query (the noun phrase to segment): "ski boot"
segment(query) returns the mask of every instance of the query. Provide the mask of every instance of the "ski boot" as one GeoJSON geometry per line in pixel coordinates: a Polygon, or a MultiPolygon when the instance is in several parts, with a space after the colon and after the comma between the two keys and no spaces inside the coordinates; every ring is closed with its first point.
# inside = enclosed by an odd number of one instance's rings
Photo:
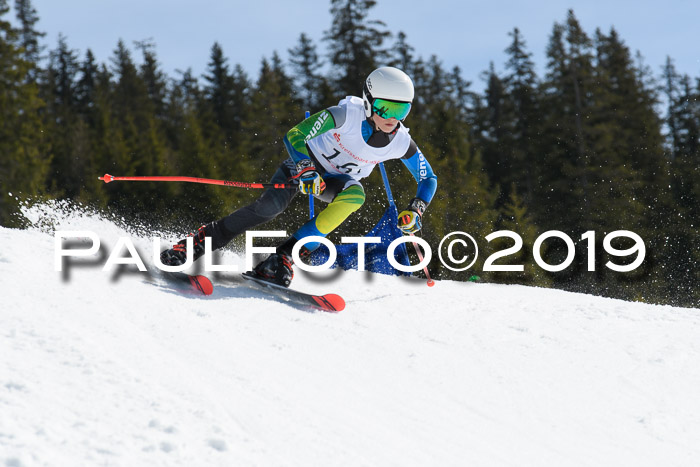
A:
{"type": "MultiPolygon", "coordinates": [[[[186,239],[182,239],[171,248],[162,252],[160,256],[161,263],[167,266],[179,266],[185,263],[187,259],[187,250],[186,239]]],[[[197,232],[189,234],[188,237],[193,237],[193,262],[203,256],[205,250],[204,245],[204,241],[208,233],[208,225],[202,225],[197,232]]]]}
{"type": "MultiPolygon", "coordinates": [[[[292,236],[276,248],[276,252],[260,263],[254,268],[251,274],[254,277],[288,288],[294,275],[293,268],[292,250],[298,239],[292,236]]],[[[312,253],[306,246],[302,246],[299,252],[300,259],[305,259],[312,253]]]]}
{"type": "Polygon", "coordinates": [[[252,272],[252,276],[265,281],[285,287],[289,287],[294,276],[293,269],[293,262],[291,256],[279,253],[273,253],[268,258],[257,265],[252,272]]]}

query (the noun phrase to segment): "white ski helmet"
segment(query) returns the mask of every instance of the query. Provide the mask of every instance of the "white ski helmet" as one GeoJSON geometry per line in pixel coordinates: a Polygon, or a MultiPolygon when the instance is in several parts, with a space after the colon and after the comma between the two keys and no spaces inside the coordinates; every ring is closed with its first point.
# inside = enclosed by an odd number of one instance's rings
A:
{"type": "Polygon", "coordinates": [[[389,118],[393,117],[402,120],[408,115],[414,95],[413,83],[408,75],[395,67],[380,67],[368,75],[363,87],[363,97],[365,112],[368,119],[374,112],[383,118],[389,118]]]}

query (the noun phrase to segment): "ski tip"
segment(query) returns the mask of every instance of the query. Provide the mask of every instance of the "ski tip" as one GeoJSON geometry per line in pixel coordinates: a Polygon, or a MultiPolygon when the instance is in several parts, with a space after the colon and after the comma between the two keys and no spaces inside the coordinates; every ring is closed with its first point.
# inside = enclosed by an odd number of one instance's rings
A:
{"type": "Polygon", "coordinates": [[[345,302],[343,298],[336,294],[328,294],[320,296],[315,296],[314,299],[318,304],[324,311],[333,312],[337,312],[342,311],[345,307],[345,302]]]}
{"type": "Polygon", "coordinates": [[[206,295],[211,295],[213,292],[213,285],[211,281],[205,276],[201,275],[194,276],[189,276],[189,279],[192,286],[203,294],[206,295]]]}

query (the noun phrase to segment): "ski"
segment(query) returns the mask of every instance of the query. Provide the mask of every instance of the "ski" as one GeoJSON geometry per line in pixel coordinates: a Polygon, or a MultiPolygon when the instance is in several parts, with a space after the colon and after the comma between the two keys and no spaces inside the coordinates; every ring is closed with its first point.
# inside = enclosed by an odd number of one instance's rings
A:
{"type": "MultiPolygon", "coordinates": [[[[345,302],[343,298],[336,294],[315,295],[306,293],[296,290],[283,287],[257,278],[247,273],[242,273],[243,278],[247,280],[249,284],[259,290],[267,292],[276,297],[286,301],[300,305],[308,306],[328,312],[337,312],[342,311],[345,307],[345,302]]],[[[185,290],[194,292],[198,294],[209,295],[213,293],[213,284],[206,276],[200,275],[191,275],[180,272],[164,272],[163,275],[169,281],[184,286],[185,290]]]]}
{"type": "Polygon", "coordinates": [[[342,311],[345,307],[345,302],[343,298],[336,294],[315,295],[288,288],[259,279],[247,272],[242,274],[242,277],[248,281],[258,289],[268,292],[277,297],[296,304],[309,306],[320,309],[327,312],[337,312],[342,311]]]}
{"type": "Polygon", "coordinates": [[[206,276],[200,275],[190,275],[180,272],[163,272],[166,279],[170,281],[185,285],[187,290],[191,290],[198,294],[207,295],[211,295],[213,292],[213,284],[206,276]]]}

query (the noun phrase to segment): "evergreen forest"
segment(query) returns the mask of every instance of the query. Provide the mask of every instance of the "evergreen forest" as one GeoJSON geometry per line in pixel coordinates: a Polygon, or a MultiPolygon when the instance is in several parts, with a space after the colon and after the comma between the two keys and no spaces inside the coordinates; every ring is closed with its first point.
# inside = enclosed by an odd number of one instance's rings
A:
{"type": "MultiPolygon", "coordinates": [[[[458,67],[446,69],[438,56],[418,57],[406,33],[391,34],[386,24],[371,17],[376,0],[329,0],[332,21],[319,44],[302,32],[295,44],[280,44],[281,51],[261,58],[257,74],[249,74],[217,43],[211,44],[206,72],[198,77],[189,69],[170,77],[162,70],[153,41],[116,44],[108,63],[99,63],[91,51],[73,50],[63,35],[52,50],[43,44],[44,33],[35,28],[40,15],[28,0],[16,0],[11,11],[7,0],[0,0],[0,226],[23,228],[19,205],[49,199],[64,199],[123,217],[131,222],[178,230],[185,234],[254,200],[260,191],[190,183],[102,183],[97,176],[175,175],[265,183],[287,154],[281,138],[305,113],[337,104],[345,95],[361,95],[362,80],[377,66],[392,65],[405,70],[414,80],[417,95],[406,125],[438,176],[438,190],[424,217],[423,237],[436,251],[442,237],[453,231],[467,232],[479,240],[480,257],[470,271],[454,272],[442,266],[435,253],[429,269],[434,278],[466,281],[476,275],[483,281],[548,287],[653,303],[693,306],[700,304],[700,78],[678,73],[670,56],[661,70],[651,70],[614,29],[585,31],[572,11],[564,12],[549,32],[544,75],[538,74],[526,41],[516,24],[505,39],[507,61],[483,71],[484,91],[475,92],[458,67]],[[564,231],[575,243],[575,264],[560,273],[547,272],[533,264],[533,246],[539,234],[552,230],[564,231]],[[603,250],[603,236],[617,230],[632,230],[644,240],[647,256],[642,266],[629,274],[606,268],[607,261],[624,262],[603,250]],[[487,242],[484,237],[499,230],[517,231],[524,243],[517,253],[501,258],[496,264],[525,264],[522,272],[482,272],[487,256],[515,244],[509,237],[487,242]],[[595,248],[595,270],[590,272],[589,249],[595,248]],[[596,238],[581,238],[591,230],[596,238]]],[[[368,202],[329,238],[337,243],[342,235],[365,235],[388,206],[380,174],[377,169],[364,183],[368,202]]],[[[415,195],[415,182],[399,160],[385,164],[399,210],[415,195]]],[[[293,231],[304,221],[308,206],[299,195],[289,210],[264,228],[293,231]]],[[[567,254],[565,242],[550,238],[542,250],[550,264],[562,263],[567,254]]],[[[629,248],[624,239],[617,239],[616,248],[629,248]]]]}

